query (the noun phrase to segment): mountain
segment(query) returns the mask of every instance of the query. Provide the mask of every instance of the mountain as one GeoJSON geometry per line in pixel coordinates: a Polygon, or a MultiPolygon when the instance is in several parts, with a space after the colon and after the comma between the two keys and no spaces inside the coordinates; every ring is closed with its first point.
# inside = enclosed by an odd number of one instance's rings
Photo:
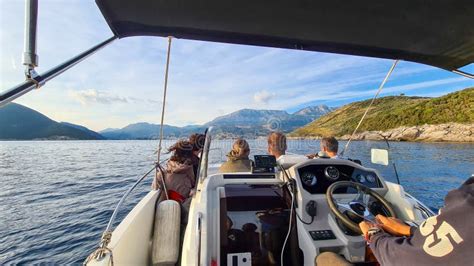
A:
{"type": "Polygon", "coordinates": [[[80,140],[103,139],[103,137],[99,134],[81,126],[67,123],[59,123],[49,118],[34,110],[16,103],[10,103],[0,108],[0,139],[5,140],[20,140],[43,139],[76,139],[80,140]]]}
{"type": "MultiPolygon", "coordinates": [[[[107,129],[99,132],[108,139],[158,139],[160,132],[160,125],[142,122],[140,123],[131,124],[121,129],[107,129]]],[[[195,130],[199,131],[195,126],[179,127],[167,125],[164,125],[163,131],[166,138],[175,138],[187,136],[187,134],[195,130]]]]}
{"type": "MultiPolygon", "coordinates": [[[[97,133],[82,126],[66,122],[59,123],[48,118],[40,113],[19,104],[11,103],[0,109],[0,139],[20,139],[24,140],[31,139],[158,139],[160,132],[160,125],[143,122],[132,124],[120,129],[108,128],[97,133]]],[[[219,117],[203,125],[191,125],[179,127],[164,124],[164,138],[173,138],[186,137],[195,132],[204,132],[207,127],[213,126],[215,135],[219,137],[235,137],[239,136],[249,138],[266,135],[273,130],[288,132],[305,125],[333,109],[322,105],[303,108],[292,114],[281,110],[266,110],[244,109],[219,117]]]]}
{"type": "Polygon", "coordinates": [[[66,122],[60,122],[60,124],[64,124],[63,125],[78,129],[86,133],[91,136],[95,137],[95,139],[101,140],[105,139],[105,137],[98,133],[87,128],[83,126],[70,123],[66,122]]]}
{"type": "MultiPolygon", "coordinates": [[[[306,124],[334,109],[323,105],[303,108],[292,114],[281,110],[267,110],[243,109],[217,118],[203,125],[191,125],[183,127],[178,127],[167,125],[164,126],[164,138],[173,138],[186,137],[195,132],[204,132],[207,127],[214,126],[213,133],[219,137],[234,137],[239,136],[249,138],[266,135],[273,130],[279,130],[285,132],[289,132],[306,124]]],[[[99,132],[108,139],[155,139],[159,137],[160,128],[158,124],[142,123],[131,124],[121,129],[107,129],[99,132]]]]}
{"type": "Polygon", "coordinates": [[[120,130],[117,128],[107,128],[99,132],[104,133],[109,132],[117,130],[120,130]]]}
{"type": "MultiPolygon", "coordinates": [[[[377,99],[360,127],[358,132],[371,131],[384,131],[395,128],[425,125],[435,125],[449,123],[471,124],[474,123],[474,87],[445,95],[441,97],[433,98],[398,96],[390,96],[377,99]]],[[[292,136],[299,137],[314,137],[326,135],[330,135],[341,136],[352,133],[366,109],[369,105],[371,100],[365,100],[346,105],[328,114],[323,116],[309,124],[298,129],[291,133],[292,136]]]]}
{"type": "Polygon", "coordinates": [[[334,109],[324,105],[318,106],[306,107],[292,114],[281,110],[266,110],[244,109],[222,116],[218,117],[211,121],[205,124],[206,127],[213,126],[216,133],[221,135],[251,137],[267,135],[271,131],[275,131],[290,132],[295,129],[305,125],[311,122],[315,119],[333,110],[334,109]]]}
{"type": "Polygon", "coordinates": [[[294,113],[294,115],[300,115],[309,116],[313,118],[314,119],[318,118],[328,113],[329,113],[336,109],[325,105],[318,105],[316,106],[312,106],[304,108],[294,113]]]}

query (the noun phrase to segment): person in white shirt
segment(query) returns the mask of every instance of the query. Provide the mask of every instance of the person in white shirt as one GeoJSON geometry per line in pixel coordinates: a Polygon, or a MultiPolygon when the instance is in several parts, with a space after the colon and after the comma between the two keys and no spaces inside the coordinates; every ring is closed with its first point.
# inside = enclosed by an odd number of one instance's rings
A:
{"type": "Polygon", "coordinates": [[[306,156],[310,159],[319,158],[324,158],[339,159],[339,156],[337,155],[338,149],[338,141],[333,137],[325,137],[321,139],[320,144],[320,148],[321,150],[316,154],[312,154],[306,156]]]}
{"type": "Polygon", "coordinates": [[[320,143],[321,151],[325,152],[330,158],[337,159],[338,157],[337,153],[338,151],[338,141],[334,138],[336,137],[325,137],[323,138],[322,138],[320,143]]]}
{"type": "Polygon", "coordinates": [[[283,155],[284,157],[286,152],[287,146],[286,137],[283,133],[279,132],[271,132],[268,136],[267,143],[268,141],[268,152],[269,154],[274,156],[278,160],[282,158],[283,155]]]}

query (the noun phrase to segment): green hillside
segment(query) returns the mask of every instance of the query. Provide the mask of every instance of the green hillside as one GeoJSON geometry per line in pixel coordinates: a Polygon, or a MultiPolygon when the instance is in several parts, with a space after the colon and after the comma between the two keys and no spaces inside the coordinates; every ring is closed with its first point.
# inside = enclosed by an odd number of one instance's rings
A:
{"type": "MultiPolygon", "coordinates": [[[[412,126],[428,124],[439,124],[451,122],[464,123],[474,123],[474,86],[463,90],[448,94],[444,96],[436,98],[430,98],[399,96],[390,96],[377,99],[372,106],[367,116],[359,129],[359,132],[374,130],[386,130],[403,126],[412,126]]],[[[341,136],[347,134],[351,134],[365,111],[371,100],[356,102],[344,106],[316,120],[311,123],[292,132],[290,136],[301,137],[312,137],[330,135],[341,136]]]]}
{"type": "Polygon", "coordinates": [[[56,122],[36,111],[19,104],[10,103],[0,108],[0,140],[20,140],[43,139],[55,139],[59,138],[68,139],[79,139],[83,140],[88,139],[103,139],[103,137],[98,134],[83,127],[80,128],[76,125],[56,122]]]}

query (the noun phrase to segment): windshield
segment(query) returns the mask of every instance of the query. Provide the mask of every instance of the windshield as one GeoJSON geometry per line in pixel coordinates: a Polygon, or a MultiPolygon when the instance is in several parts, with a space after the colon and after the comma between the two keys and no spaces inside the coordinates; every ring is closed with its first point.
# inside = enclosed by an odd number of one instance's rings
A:
{"type": "MultiPolygon", "coordinates": [[[[393,165],[396,160],[396,147],[389,147],[386,142],[380,141],[365,141],[361,142],[357,141],[352,143],[345,155],[345,158],[355,159],[360,160],[363,166],[378,170],[387,181],[397,182],[396,175],[393,165]],[[389,149],[389,164],[386,166],[371,163],[371,148],[382,149],[389,149]]],[[[206,176],[217,173],[219,168],[227,159],[227,154],[231,151],[233,143],[240,136],[233,136],[233,138],[223,137],[210,127],[207,132],[206,136],[206,140],[203,152],[202,157],[199,175],[202,181],[206,176]]],[[[288,148],[286,154],[292,155],[296,154],[300,155],[304,155],[317,153],[320,149],[320,140],[316,139],[287,139],[287,146],[288,148]]],[[[250,139],[244,139],[249,143],[250,152],[249,159],[253,160],[254,155],[268,154],[267,149],[267,137],[262,136],[250,139]]],[[[342,149],[346,142],[341,140],[338,147],[342,149]]]]}

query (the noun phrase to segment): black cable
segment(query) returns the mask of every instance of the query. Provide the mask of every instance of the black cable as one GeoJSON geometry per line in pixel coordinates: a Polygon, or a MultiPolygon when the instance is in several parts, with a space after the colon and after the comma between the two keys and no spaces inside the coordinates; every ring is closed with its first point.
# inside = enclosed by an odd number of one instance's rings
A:
{"type": "MultiPolygon", "coordinates": [[[[283,171],[288,180],[287,185],[290,191],[292,191],[294,197],[296,197],[296,184],[294,184],[289,180],[291,180],[286,171],[282,166],[283,165],[278,164],[279,168],[280,166],[281,171],[283,171]]],[[[306,222],[299,216],[297,211],[296,210],[297,206],[296,205],[296,201],[297,200],[293,201],[294,207],[294,211],[298,219],[304,224],[308,225],[312,224],[314,220],[314,216],[311,217],[311,221],[310,222],[306,222]]]]}
{"type": "Polygon", "coordinates": [[[308,225],[312,224],[314,220],[314,216],[311,217],[311,221],[309,222],[307,222],[303,221],[303,220],[298,214],[296,210],[295,209],[295,213],[298,219],[304,224],[308,225]]]}

